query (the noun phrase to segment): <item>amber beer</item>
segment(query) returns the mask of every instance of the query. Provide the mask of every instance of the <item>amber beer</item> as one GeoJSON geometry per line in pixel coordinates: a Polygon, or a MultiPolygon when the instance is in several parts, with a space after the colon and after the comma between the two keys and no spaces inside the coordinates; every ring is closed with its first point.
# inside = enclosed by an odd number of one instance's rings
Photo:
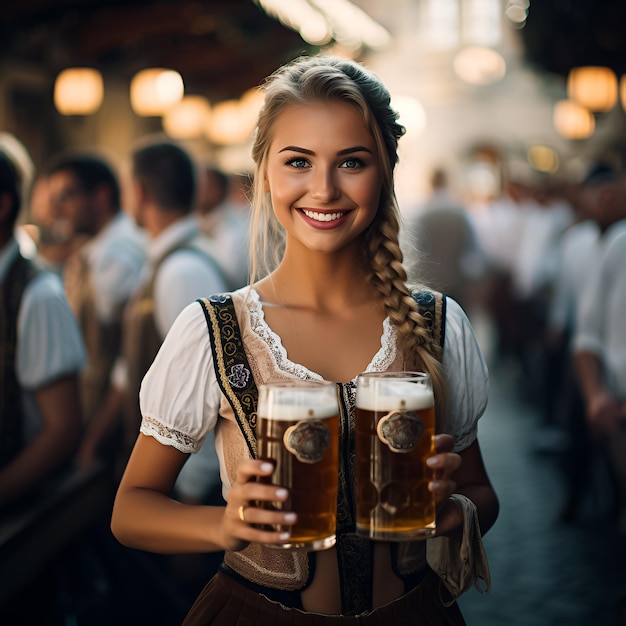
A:
{"type": "Polygon", "coordinates": [[[391,541],[422,539],[432,536],[435,531],[435,501],[427,486],[434,473],[425,464],[426,459],[434,453],[435,413],[431,380],[427,374],[414,372],[396,372],[392,373],[367,373],[359,376],[357,382],[355,422],[356,429],[355,448],[356,500],[357,534],[371,539],[391,541]]]}
{"type": "Polygon", "coordinates": [[[292,526],[277,525],[274,529],[280,531],[291,531],[289,540],[280,544],[267,544],[273,547],[291,549],[322,550],[332,547],[336,540],[336,514],[338,483],[338,408],[335,384],[328,382],[298,381],[286,383],[267,384],[259,386],[259,399],[257,429],[257,442],[258,458],[273,462],[275,469],[270,478],[262,482],[279,485],[289,490],[289,498],[284,502],[263,503],[265,507],[296,512],[298,521],[292,526]]]}

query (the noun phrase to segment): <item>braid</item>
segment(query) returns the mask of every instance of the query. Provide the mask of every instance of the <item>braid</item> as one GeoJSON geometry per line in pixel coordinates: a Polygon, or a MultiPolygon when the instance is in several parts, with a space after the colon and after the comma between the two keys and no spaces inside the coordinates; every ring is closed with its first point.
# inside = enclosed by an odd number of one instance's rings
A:
{"type": "Polygon", "coordinates": [[[370,229],[365,254],[369,257],[367,265],[371,268],[370,280],[382,297],[386,311],[393,326],[397,329],[399,345],[406,356],[409,369],[424,371],[431,376],[436,401],[437,415],[441,416],[445,415],[446,395],[440,360],[441,356],[441,348],[433,338],[419,309],[407,286],[407,273],[402,263],[403,255],[398,240],[399,224],[396,211],[390,209],[375,228],[370,229]]]}
{"type": "MultiPolygon", "coordinates": [[[[272,210],[271,199],[265,189],[265,175],[267,167],[267,156],[272,139],[272,128],[279,115],[291,104],[320,101],[345,102],[355,107],[360,113],[376,144],[382,178],[381,199],[376,217],[364,233],[363,260],[370,281],[381,295],[387,314],[398,333],[399,348],[406,357],[410,368],[427,372],[431,377],[439,415],[444,415],[445,395],[443,377],[439,361],[441,350],[431,334],[407,286],[407,276],[398,239],[399,227],[399,211],[395,198],[393,173],[398,160],[397,148],[398,141],[405,131],[391,105],[390,94],[377,76],[356,62],[329,56],[301,57],[277,70],[264,84],[265,98],[259,117],[252,153],[256,165],[255,188],[252,216],[253,232],[262,236],[252,238],[251,257],[256,260],[258,250],[267,259],[270,248],[281,257],[284,240],[272,237],[283,233],[272,210]]],[[[272,270],[279,259],[271,259],[264,267],[252,265],[252,278],[259,269],[272,270]]]]}

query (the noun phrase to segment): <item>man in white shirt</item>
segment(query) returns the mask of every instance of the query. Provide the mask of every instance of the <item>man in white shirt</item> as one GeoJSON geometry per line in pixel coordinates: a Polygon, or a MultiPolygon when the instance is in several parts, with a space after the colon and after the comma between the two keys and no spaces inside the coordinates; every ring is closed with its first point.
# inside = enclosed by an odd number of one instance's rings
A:
{"type": "Polygon", "coordinates": [[[579,304],[574,342],[574,356],[577,378],[583,395],[589,427],[593,434],[606,445],[610,464],[615,473],[619,513],[618,523],[622,531],[626,532],[626,329],[624,314],[626,307],[626,203],[626,176],[622,175],[619,181],[605,190],[604,208],[616,221],[602,234],[602,242],[597,262],[589,278],[582,287],[582,292],[579,304]]]}
{"type": "MultiPolygon", "coordinates": [[[[124,386],[128,395],[126,429],[128,446],[132,445],[138,436],[141,419],[139,408],[139,390],[141,382],[158,351],[165,336],[181,311],[194,300],[227,290],[227,281],[220,266],[204,247],[197,219],[193,212],[197,185],[196,166],[189,154],[177,144],[166,141],[153,141],[137,147],[132,156],[132,168],[134,200],[134,217],[149,235],[148,262],[138,288],[134,293],[125,312],[123,357],[126,383],[118,373],[116,380],[119,387],[124,386]]],[[[188,459],[176,487],[184,498],[200,500],[219,483],[218,462],[211,439],[199,453],[188,459]]]]}
{"type": "Polygon", "coordinates": [[[80,436],[82,424],[79,396],[79,374],[85,365],[86,356],[79,328],[67,302],[61,281],[56,275],[40,269],[21,255],[14,230],[21,203],[19,168],[4,151],[0,152],[0,508],[32,493],[35,488],[43,486],[53,473],[70,461],[80,436]]]}
{"type": "MultiPolygon", "coordinates": [[[[79,455],[79,462],[88,463],[98,454],[96,443],[102,443],[102,423],[108,421],[106,400],[109,390],[112,369],[120,351],[122,311],[136,284],[145,260],[145,236],[120,207],[120,188],[118,179],[111,165],[101,156],[89,153],[68,153],[57,156],[47,167],[48,186],[52,214],[70,225],[74,235],[87,235],[87,242],[68,259],[64,274],[65,286],[69,302],[77,317],[86,346],[88,358],[87,366],[81,377],[83,411],[86,428],[79,455]]],[[[113,440],[108,442],[114,452],[117,443],[113,440]]]]}

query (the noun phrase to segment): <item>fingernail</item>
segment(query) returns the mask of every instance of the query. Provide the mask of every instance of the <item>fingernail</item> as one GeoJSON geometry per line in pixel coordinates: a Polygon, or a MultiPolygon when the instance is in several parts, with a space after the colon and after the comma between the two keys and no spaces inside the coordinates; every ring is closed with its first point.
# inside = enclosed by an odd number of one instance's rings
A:
{"type": "Polygon", "coordinates": [[[294,513],[288,513],[284,515],[284,521],[288,523],[295,522],[296,520],[296,514],[294,513]]]}
{"type": "Polygon", "coordinates": [[[440,488],[440,482],[438,481],[432,481],[430,482],[429,483],[429,489],[432,491],[440,488]]]}
{"type": "Polygon", "coordinates": [[[290,533],[286,532],[284,532],[279,534],[279,539],[282,541],[288,540],[290,537],[290,533]]]}
{"type": "Polygon", "coordinates": [[[426,464],[431,467],[434,467],[438,465],[438,459],[435,457],[430,457],[426,459],[426,464]]]}
{"type": "Polygon", "coordinates": [[[286,489],[280,488],[275,491],[275,497],[278,499],[283,499],[287,497],[288,493],[286,489]]]}
{"type": "Polygon", "coordinates": [[[266,472],[274,471],[273,470],[273,465],[270,463],[266,463],[266,462],[261,464],[261,471],[266,472]]]}

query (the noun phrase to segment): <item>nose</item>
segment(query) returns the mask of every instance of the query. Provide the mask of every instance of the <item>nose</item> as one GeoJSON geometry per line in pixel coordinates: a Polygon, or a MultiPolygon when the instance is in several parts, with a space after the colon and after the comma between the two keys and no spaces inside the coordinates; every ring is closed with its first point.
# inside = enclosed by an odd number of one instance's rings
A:
{"type": "Polygon", "coordinates": [[[327,204],[339,197],[341,193],[335,177],[335,173],[334,168],[317,168],[313,174],[311,181],[310,195],[315,200],[324,204],[327,204]]]}

